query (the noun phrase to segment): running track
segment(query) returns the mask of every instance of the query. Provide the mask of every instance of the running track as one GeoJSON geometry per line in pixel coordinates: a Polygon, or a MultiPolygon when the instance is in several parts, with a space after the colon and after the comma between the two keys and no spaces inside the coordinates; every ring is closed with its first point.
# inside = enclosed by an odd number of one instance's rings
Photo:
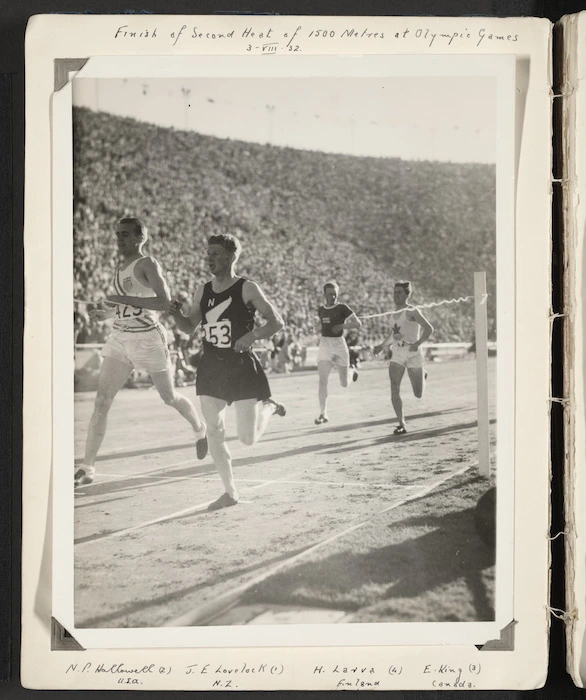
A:
{"type": "MultiPolygon", "coordinates": [[[[394,438],[388,379],[384,363],[374,363],[363,370],[357,383],[344,391],[331,374],[329,425],[313,426],[317,410],[317,375],[310,372],[270,378],[274,397],[288,406],[286,418],[274,417],[261,443],[250,449],[235,441],[233,414],[228,410],[227,432],[242,504],[210,515],[205,507],[223,491],[211,460],[196,461],[189,426],[171,409],[163,404],[154,390],[123,390],[115,400],[97,467],[97,482],[76,491],[75,546],[76,624],[91,626],[155,626],[188,619],[191,611],[226,597],[312,551],[327,550],[328,542],[343,539],[347,532],[376,515],[434,488],[476,461],[476,387],[475,362],[465,360],[431,365],[426,395],[419,402],[412,397],[407,376],[402,387],[410,434],[394,438]]],[[[76,457],[81,457],[94,394],[76,396],[76,457]]],[[[494,361],[490,361],[491,383],[494,387],[494,361]]],[[[181,390],[193,399],[193,386],[181,390]]],[[[491,420],[495,418],[491,400],[491,420]]]]}

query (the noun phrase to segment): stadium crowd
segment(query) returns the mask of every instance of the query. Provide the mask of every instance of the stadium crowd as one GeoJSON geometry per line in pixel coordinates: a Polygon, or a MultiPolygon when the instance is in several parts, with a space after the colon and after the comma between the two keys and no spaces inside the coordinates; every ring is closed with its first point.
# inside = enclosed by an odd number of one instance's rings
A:
{"type": "MultiPolygon", "coordinates": [[[[196,285],[209,277],[205,258],[206,240],[212,234],[226,232],[236,235],[244,246],[237,272],[258,281],[277,305],[286,322],[286,333],[265,349],[274,371],[285,371],[303,362],[304,348],[317,342],[315,320],[317,306],[323,302],[322,283],[335,278],[341,286],[340,298],[362,316],[392,310],[392,287],[397,279],[411,279],[414,288],[413,305],[473,294],[473,271],[485,269],[491,294],[495,289],[495,170],[493,166],[422,162],[328,154],[240,142],[159,127],[83,108],[74,108],[74,297],[83,300],[99,300],[109,291],[117,264],[114,230],[120,216],[139,216],[149,227],[149,240],[144,252],[157,258],[164,269],[174,297],[190,298],[196,285]]],[[[436,307],[427,313],[435,328],[433,342],[472,341],[474,333],[473,303],[436,307]]],[[[75,321],[77,343],[102,343],[108,328],[90,322],[83,305],[78,303],[75,321]]],[[[187,376],[198,355],[198,339],[178,338],[171,317],[162,316],[175,348],[187,359],[183,371],[187,376]]],[[[359,343],[372,348],[388,330],[389,316],[365,321],[359,343]]],[[[489,305],[489,335],[495,340],[495,307],[489,305]]]]}

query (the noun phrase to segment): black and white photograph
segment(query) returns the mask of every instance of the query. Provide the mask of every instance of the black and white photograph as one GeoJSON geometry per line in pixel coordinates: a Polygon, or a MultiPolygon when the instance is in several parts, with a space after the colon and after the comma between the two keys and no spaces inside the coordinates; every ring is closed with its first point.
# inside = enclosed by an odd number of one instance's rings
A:
{"type": "Polygon", "coordinates": [[[449,630],[499,621],[496,599],[510,612],[512,471],[499,463],[511,448],[513,406],[504,381],[512,372],[514,337],[505,306],[512,302],[512,136],[498,112],[513,101],[501,59],[386,57],[373,72],[368,58],[314,57],[301,72],[296,63],[245,56],[179,75],[77,76],[71,81],[70,128],[73,204],[70,258],[72,265],[71,337],[74,362],[70,487],[73,495],[72,602],[75,628],[101,633],[194,628],[208,640],[225,628],[256,640],[321,639],[320,632],[343,640],[389,638],[390,622],[403,638],[434,626],[439,640],[449,630]]]}

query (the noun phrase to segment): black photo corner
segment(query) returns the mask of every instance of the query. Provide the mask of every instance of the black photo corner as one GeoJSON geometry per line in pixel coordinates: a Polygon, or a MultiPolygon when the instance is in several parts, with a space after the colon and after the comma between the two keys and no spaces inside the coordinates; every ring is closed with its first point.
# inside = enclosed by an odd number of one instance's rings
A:
{"type": "MultiPolygon", "coordinates": [[[[23,232],[24,142],[24,36],[28,17],[40,13],[110,14],[129,13],[182,14],[372,15],[495,16],[537,16],[556,21],[563,15],[586,9],[586,0],[423,0],[415,3],[408,0],[369,0],[359,3],[344,0],[340,3],[297,1],[270,2],[234,0],[229,3],[150,0],[132,4],[118,0],[87,1],[56,0],[52,3],[25,0],[0,4],[0,261],[3,269],[0,276],[2,332],[0,336],[0,354],[3,370],[0,374],[0,444],[1,448],[0,485],[2,504],[0,513],[0,698],[30,698],[38,696],[40,692],[22,689],[19,678],[21,549],[22,406],[22,336],[25,317],[23,232]]],[[[586,697],[586,691],[575,687],[565,669],[564,592],[564,536],[563,467],[564,455],[563,406],[553,401],[551,408],[551,447],[552,467],[551,496],[551,605],[552,611],[548,679],[545,688],[529,692],[538,699],[586,697]]],[[[564,313],[560,192],[554,189],[553,211],[552,284],[552,308],[555,315],[564,313]]],[[[562,316],[552,323],[551,397],[563,397],[562,359],[564,324],[562,316]]],[[[386,691],[383,696],[421,700],[434,697],[517,698],[524,693],[503,690],[450,693],[386,691]]],[[[280,699],[301,697],[332,698],[335,692],[283,692],[272,693],[280,699]]],[[[67,698],[103,697],[103,691],[67,691],[67,698]]],[[[188,698],[194,693],[161,691],[149,693],[157,697],[188,698]]],[[[122,696],[144,697],[136,691],[113,691],[122,696]]],[[[65,697],[61,691],[45,691],[50,697],[65,697]]],[[[478,507],[490,511],[490,497],[478,507]]],[[[242,692],[246,698],[258,697],[257,692],[242,692]]],[[[559,119],[554,99],[554,120],[559,119]]],[[[219,697],[228,697],[228,693],[218,692],[219,697]]]]}

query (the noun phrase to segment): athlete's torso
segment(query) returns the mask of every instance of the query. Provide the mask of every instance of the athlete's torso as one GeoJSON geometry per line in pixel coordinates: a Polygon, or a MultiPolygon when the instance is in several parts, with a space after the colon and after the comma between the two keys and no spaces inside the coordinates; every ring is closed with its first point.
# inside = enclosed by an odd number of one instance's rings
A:
{"type": "Polygon", "coordinates": [[[218,354],[231,353],[235,341],[254,328],[255,309],[247,305],[243,299],[243,286],[246,280],[240,277],[227,289],[221,292],[213,292],[212,281],[205,283],[200,304],[202,319],[202,331],[204,352],[218,354]]]}
{"type": "Polygon", "coordinates": [[[393,324],[391,329],[392,333],[392,344],[398,346],[409,345],[416,342],[419,338],[421,330],[420,325],[416,322],[408,319],[407,315],[411,310],[407,308],[393,316],[393,324]]]}
{"type": "Polygon", "coordinates": [[[321,335],[324,337],[341,337],[343,334],[343,330],[335,331],[332,330],[334,326],[341,324],[354,312],[345,304],[339,303],[332,307],[322,306],[318,307],[318,313],[321,323],[321,335]]]}
{"type": "MultiPolygon", "coordinates": [[[[154,327],[158,321],[158,316],[155,311],[119,304],[115,307],[114,330],[134,331],[135,332],[147,330],[154,327]]],[[[156,297],[155,292],[140,282],[136,275],[135,270],[137,263],[145,258],[140,257],[124,268],[118,268],[115,274],[114,283],[116,294],[120,295],[147,298],[156,297]]]]}

